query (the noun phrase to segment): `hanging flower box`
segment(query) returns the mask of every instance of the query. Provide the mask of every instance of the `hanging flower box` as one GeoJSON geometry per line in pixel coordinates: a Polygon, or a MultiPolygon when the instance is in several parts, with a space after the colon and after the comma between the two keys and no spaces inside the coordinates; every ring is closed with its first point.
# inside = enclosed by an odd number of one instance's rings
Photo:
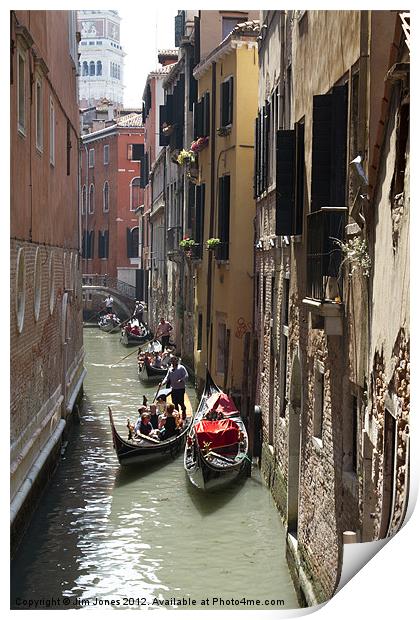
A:
{"type": "Polygon", "coordinates": [[[213,251],[215,250],[220,246],[221,242],[219,238],[211,238],[206,241],[207,246],[207,250],[209,251],[213,251]]]}
{"type": "Polygon", "coordinates": [[[188,238],[190,237],[186,237],[180,241],[179,244],[180,248],[187,254],[189,252],[193,253],[192,252],[192,250],[196,244],[194,239],[188,238]]]}
{"type": "Polygon", "coordinates": [[[192,163],[195,161],[195,156],[193,152],[184,149],[182,150],[181,150],[176,160],[179,165],[184,165],[192,163]]]}
{"type": "Polygon", "coordinates": [[[201,137],[191,143],[191,150],[193,153],[197,153],[206,148],[209,142],[209,137],[201,137]]]}

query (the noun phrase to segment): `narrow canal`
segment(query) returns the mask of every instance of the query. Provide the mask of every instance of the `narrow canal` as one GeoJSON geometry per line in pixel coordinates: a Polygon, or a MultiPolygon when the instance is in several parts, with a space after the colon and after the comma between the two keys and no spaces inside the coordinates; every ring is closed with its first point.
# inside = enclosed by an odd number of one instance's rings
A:
{"type": "MultiPolygon", "coordinates": [[[[62,461],[37,511],[12,563],[11,574],[11,609],[25,608],[23,601],[57,600],[61,608],[98,609],[99,605],[116,608],[145,609],[157,606],[157,599],[168,608],[191,608],[194,598],[199,609],[219,608],[250,609],[258,605],[244,604],[240,599],[260,600],[259,608],[283,609],[299,607],[285,559],[285,532],[270,494],[261,481],[258,469],[254,466],[250,477],[221,491],[205,494],[193,488],[183,469],[182,455],[164,465],[146,470],[120,468],[113,448],[107,412],[108,404],[113,408],[118,429],[124,437],[127,416],[134,418],[143,394],[152,399],[156,388],[142,386],[137,378],[135,353],[115,367],[109,367],[131,351],[120,345],[118,334],[107,334],[95,329],[84,329],[87,373],[81,423],[73,427],[62,461]]],[[[196,397],[191,387],[189,393],[192,403],[196,397]]]]}

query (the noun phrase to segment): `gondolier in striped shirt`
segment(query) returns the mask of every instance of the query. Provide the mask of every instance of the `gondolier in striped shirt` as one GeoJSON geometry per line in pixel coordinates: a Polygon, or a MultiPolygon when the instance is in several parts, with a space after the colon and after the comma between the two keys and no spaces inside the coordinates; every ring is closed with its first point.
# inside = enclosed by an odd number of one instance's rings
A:
{"type": "Polygon", "coordinates": [[[169,344],[170,333],[173,328],[171,324],[162,317],[157,327],[155,335],[155,339],[161,338],[162,350],[164,351],[169,344]]]}
{"type": "Polygon", "coordinates": [[[179,411],[179,407],[181,407],[182,417],[183,421],[186,417],[186,407],[184,403],[185,387],[185,383],[188,378],[188,374],[186,368],[181,364],[179,364],[179,359],[176,357],[172,357],[171,360],[172,367],[168,371],[161,384],[162,385],[167,385],[172,388],[171,395],[172,401],[176,409],[179,411]]]}

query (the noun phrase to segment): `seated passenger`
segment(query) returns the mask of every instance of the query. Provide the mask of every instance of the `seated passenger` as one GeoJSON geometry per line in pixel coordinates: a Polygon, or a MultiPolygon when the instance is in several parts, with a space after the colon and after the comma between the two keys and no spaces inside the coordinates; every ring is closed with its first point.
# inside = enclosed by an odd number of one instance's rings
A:
{"type": "Polygon", "coordinates": [[[162,366],[162,360],[160,355],[158,354],[160,353],[156,353],[155,356],[153,365],[157,368],[161,368],[162,366]]]}
{"type": "Polygon", "coordinates": [[[140,433],[140,427],[142,423],[142,418],[143,414],[147,412],[147,407],[143,406],[140,406],[138,410],[138,418],[134,426],[134,435],[136,435],[139,431],[140,433]]]}
{"type": "Polygon", "coordinates": [[[154,430],[158,429],[159,419],[159,418],[156,405],[151,405],[150,408],[150,422],[154,430]]]}
{"type": "Polygon", "coordinates": [[[160,439],[163,441],[168,439],[172,437],[177,434],[177,426],[176,419],[173,412],[175,408],[173,404],[171,403],[166,406],[166,413],[164,421],[160,431],[160,439]]]}

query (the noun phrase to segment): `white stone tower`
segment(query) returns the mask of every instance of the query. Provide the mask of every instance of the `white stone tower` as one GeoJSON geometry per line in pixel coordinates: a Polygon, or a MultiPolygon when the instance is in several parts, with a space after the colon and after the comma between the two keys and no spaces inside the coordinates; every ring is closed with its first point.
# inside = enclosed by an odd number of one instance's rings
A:
{"type": "Polygon", "coordinates": [[[116,109],[123,108],[123,75],[124,53],[120,41],[120,18],[117,11],[105,10],[82,10],[77,12],[78,22],[78,30],[81,34],[81,40],[79,44],[79,100],[81,108],[100,104],[104,99],[108,100],[116,109]]]}

